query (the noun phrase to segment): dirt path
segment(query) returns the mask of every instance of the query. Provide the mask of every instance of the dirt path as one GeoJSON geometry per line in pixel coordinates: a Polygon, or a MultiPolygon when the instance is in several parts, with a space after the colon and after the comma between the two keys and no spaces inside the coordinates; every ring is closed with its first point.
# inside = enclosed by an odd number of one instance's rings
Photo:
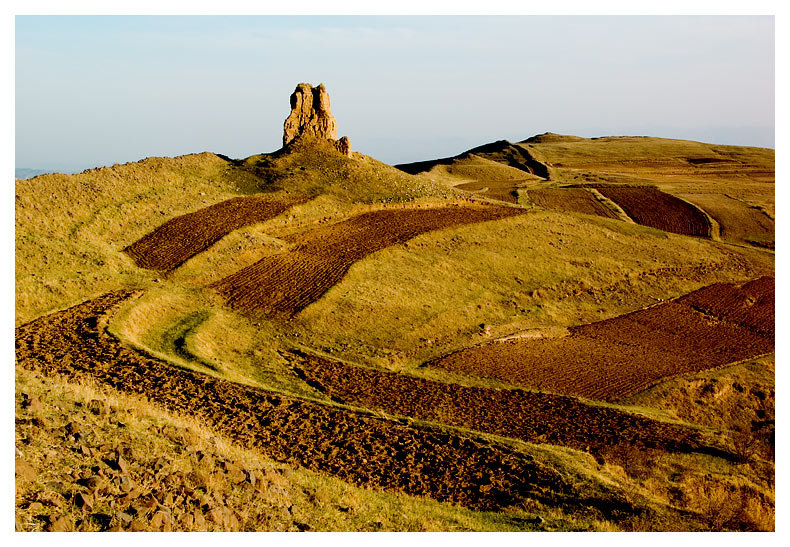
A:
{"type": "Polygon", "coordinates": [[[260,451],[275,460],[341,478],[351,483],[440,500],[477,509],[496,509],[532,498],[553,505],[574,506],[580,511],[593,506],[610,518],[624,517],[636,510],[611,491],[602,497],[584,495],[552,469],[541,466],[531,458],[504,447],[456,435],[411,426],[365,414],[299,400],[178,369],[130,350],[106,332],[106,325],[113,312],[134,293],[120,290],[73,307],[42,317],[16,329],[16,366],[77,380],[86,378],[123,392],[141,395],[169,411],[202,417],[212,428],[242,445],[260,451]]]}
{"type": "Polygon", "coordinates": [[[530,386],[557,393],[611,401],[635,394],[666,378],[713,368],[774,351],[774,277],[764,277],[739,287],[723,283],[709,286],[672,301],[603,321],[571,328],[570,335],[559,339],[515,340],[465,349],[432,361],[429,365],[474,376],[498,378],[519,385],[530,386]]]}
{"type": "Polygon", "coordinates": [[[477,181],[462,183],[455,186],[456,188],[468,191],[494,199],[505,202],[514,203],[518,203],[518,190],[521,184],[535,179],[510,179],[498,180],[482,179],[477,181]]]}
{"type": "Polygon", "coordinates": [[[528,190],[528,196],[535,205],[546,209],[567,212],[575,212],[600,216],[615,219],[619,218],[617,214],[597,200],[594,195],[584,188],[555,188],[553,189],[534,189],[528,190]]]}
{"type": "Polygon", "coordinates": [[[495,220],[526,213],[524,209],[500,206],[465,205],[424,209],[393,209],[364,213],[339,223],[315,229],[286,238],[294,243],[293,247],[282,253],[266,257],[212,285],[225,299],[229,307],[247,313],[294,315],[318,299],[330,288],[341,280],[353,263],[383,248],[404,242],[423,233],[453,226],[495,220]]]}

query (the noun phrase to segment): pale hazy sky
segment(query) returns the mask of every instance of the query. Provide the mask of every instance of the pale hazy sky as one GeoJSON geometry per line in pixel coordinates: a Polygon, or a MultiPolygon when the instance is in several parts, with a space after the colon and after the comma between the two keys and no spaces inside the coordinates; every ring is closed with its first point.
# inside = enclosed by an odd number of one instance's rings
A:
{"type": "Polygon", "coordinates": [[[319,16],[297,17],[259,16],[16,16],[15,21],[15,167],[74,169],[134,161],[150,156],[171,156],[207,150],[237,158],[278,149],[281,143],[283,122],[289,111],[289,96],[298,82],[325,83],[341,135],[349,136],[353,149],[391,164],[454,155],[474,146],[500,139],[515,141],[546,131],[591,137],[607,135],[646,135],[769,147],[774,147],[774,18],[770,16],[319,16]]]}

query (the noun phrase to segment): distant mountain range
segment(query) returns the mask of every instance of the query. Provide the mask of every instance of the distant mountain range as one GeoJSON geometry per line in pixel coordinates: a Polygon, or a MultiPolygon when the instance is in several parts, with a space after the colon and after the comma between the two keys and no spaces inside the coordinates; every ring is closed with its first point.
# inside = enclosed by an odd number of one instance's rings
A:
{"type": "Polygon", "coordinates": [[[83,171],[85,169],[59,169],[61,168],[47,169],[21,168],[15,168],[15,179],[28,179],[42,174],[53,173],[75,174],[83,171]]]}

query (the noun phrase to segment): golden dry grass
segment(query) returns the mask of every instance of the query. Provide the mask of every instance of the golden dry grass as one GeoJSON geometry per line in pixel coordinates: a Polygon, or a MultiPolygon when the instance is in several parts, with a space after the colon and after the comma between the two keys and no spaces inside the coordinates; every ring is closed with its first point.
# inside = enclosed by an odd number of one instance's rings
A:
{"type": "Polygon", "coordinates": [[[675,195],[694,193],[716,193],[726,186],[727,194],[751,206],[759,207],[774,217],[774,150],[762,148],[715,145],[691,141],[645,137],[605,137],[594,139],[575,138],[571,139],[550,139],[546,142],[518,143],[527,146],[553,167],[556,180],[575,183],[604,182],[657,185],[664,191],[675,195]]]}
{"type": "MultiPolygon", "coordinates": [[[[737,282],[775,271],[773,253],[670,234],[617,220],[537,210],[515,218],[431,232],[373,254],[354,264],[341,281],[289,323],[244,317],[228,310],[205,286],[268,255],[288,249],[288,239],[319,224],[331,224],[361,212],[389,206],[438,205],[465,195],[451,185],[496,177],[530,189],[596,181],[656,184],[671,194],[718,193],[726,183],[728,197],[773,215],[773,151],[644,138],[549,139],[515,145],[551,167],[549,182],[480,155],[421,176],[410,176],[358,153],[348,159],[318,148],[231,162],[209,153],[173,158],[155,158],[71,176],[51,175],[16,182],[16,324],[109,290],[124,287],[144,288],[147,294],[119,313],[109,328],[124,341],[179,366],[308,399],[322,400],[322,395],[296,377],[279,352],[302,347],[391,370],[425,374],[439,381],[470,381],[418,368],[421,362],[453,350],[498,338],[591,322],[638,309],[716,281],[737,282]],[[276,218],[231,233],[163,278],[138,268],[120,250],[173,217],[243,194],[262,191],[283,195],[296,192],[313,198],[276,218]],[[692,162],[715,156],[722,162],[692,162]]],[[[614,486],[655,510],[646,521],[614,524],[541,506],[515,513],[487,514],[361,489],[298,470],[288,470],[281,485],[296,513],[286,515],[273,497],[259,506],[220,481],[212,485],[252,529],[289,529],[297,522],[318,530],[498,530],[535,529],[537,513],[545,520],[540,529],[591,530],[704,528],[773,527],[773,469],[761,455],[737,466],[712,458],[679,457],[653,461],[653,455],[634,454],[631,467],[599,466],[587,455],[552,446],[522,446],[591,488],[614,486]],[[672,522],[660,507],[687,507],[703,521],[672,522]],[[723,502],[740,499],[746,517],[723,502]],[[255,521],[255,511],[270,517],[255,521]]],[[[119,436],[151,458],[162,456],[192,466],[156,428],[171,427],[214,456],[272,467],[257,455],[243,453],[182,417],[166,416],[143,401],[119,400],[116,395],[17,372],[17,391],[42,395],[49,389],[64,401],[57,413],[80,416],[90,398],[103,398],[119,408],[132,408],[122,429],[110,423],[91,425],[99,438],[119,436]]],[[[696,395],[680,388],[627,402],[649,414],[680,415],[696,395]]],[[[26,423],[20,426],[33,447],[56,446],[52,472],[85,467],[45,430],[34,436],[26,423]]],[[[42,487],[17,481],[17,519],[26,526],[44,526],[25,517],[26,494],[42,487]]],[[[688,421],[708,424],[734,444],[745,444],[729,424],[708,422],[702,414],[689,413],[688,421]]],[[[773,378],[761,377],[754,385],[768,386],[773,378]]],[[[720,411],[712,401],[705,417],[720,411]]]]}

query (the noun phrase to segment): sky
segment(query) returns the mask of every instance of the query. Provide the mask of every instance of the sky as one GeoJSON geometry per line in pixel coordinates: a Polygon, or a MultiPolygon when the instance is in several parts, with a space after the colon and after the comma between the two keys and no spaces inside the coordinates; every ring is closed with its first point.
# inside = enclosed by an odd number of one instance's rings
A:
{"type": "Polygon", "coordinates": [[[589,137],[609,135],[644,135],[774,148],[775,104],[775,37],[773,16],[511,16],[15,16],[15,167],[72,171],[153,157],[209,151],[239,158],[279,149],[291,94],[298,83],[326,84],[340,136],[348,135],[353,149],[393,165],[455,155],[475,146],[500,139],[518,141],[546,131],[589,137]]]}

